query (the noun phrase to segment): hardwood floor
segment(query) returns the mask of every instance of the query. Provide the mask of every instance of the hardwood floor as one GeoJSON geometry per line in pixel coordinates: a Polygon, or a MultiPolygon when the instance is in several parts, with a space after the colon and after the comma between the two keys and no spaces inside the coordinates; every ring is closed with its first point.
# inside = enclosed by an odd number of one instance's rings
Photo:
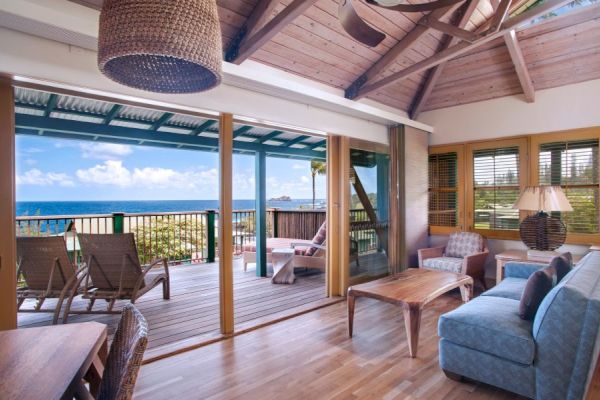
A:
{"type": "MultiPolygon", "coordinates": [[[[149,342],[147,354],[154,356],[175,350],[181,342],[192,346],[207,338],[219,336],[219,289],[218,264],[197,264],[174,266],[170,268],[171,286],[171,300],[163,300],[161,287],[153,289],[137,301],[136,305],[148,321],[149,329],[149,342]]],[[[270,316],[282,317],[281,315],[322,300],[326,297],[324,273],[298,271],[296,283],[290,285],[276,285],[271,283],[270,279],[256,277],[254,269],[243,272],[240,260],[234,260],[234,300],[236,329],[246,329],[254,323],[261,323],[270,316]]],[[[102,322],[108,325],[111,340],[121,315],[70,315],[69,323],[92,321],[102,322]]],[[[42,326],[51,324],[52,313],[18,313],[18,327],[42,326]]],[[[84,309],[87,303],[82,300],[75,300],[73,309],[84,309]]],[[[53,305],[55,300],[48,299],[44,307],[53,305]]],[[[101,302],[95,305],[95,310],[106,306],[101,302]]],[[[25,303],[24,307],[31,308],[35,302],[25,303]]],[[[126,303],[118,302],[116,308],[126,303]]]]}
{"type": "Polygon", "coordinates": [[[445,295],[430,303],[423,312],[418,358],[410,359],[402,315],[398,307],[371,299],[357,300],[353,339],[348,339],[346,304],[340,303],[210,345],[145,365],[141,369],[134,398],[147,400],[175,398],[180,399],[395,399],[519,399],[516,395],[482,384],[456,382],[446,378],[438,366],[438,349],[437,322],[439,315],[461,305],[459,292],[455,291],[445,295]]]}

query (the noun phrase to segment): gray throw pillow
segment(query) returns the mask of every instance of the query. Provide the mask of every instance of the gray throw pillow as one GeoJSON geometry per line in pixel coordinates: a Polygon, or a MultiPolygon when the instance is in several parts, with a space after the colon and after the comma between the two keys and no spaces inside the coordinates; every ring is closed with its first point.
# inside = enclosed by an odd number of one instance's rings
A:
{"type": "Polygon", "coordinates": [[[519,316],[525,320],[533,320],[538,309],[544,298],[552,288],[554,283],[554,277],[556,270],[551,266],[537,271],[532,274],[527,281],[525,288],[521,297],[519,308],[519,316]]]}

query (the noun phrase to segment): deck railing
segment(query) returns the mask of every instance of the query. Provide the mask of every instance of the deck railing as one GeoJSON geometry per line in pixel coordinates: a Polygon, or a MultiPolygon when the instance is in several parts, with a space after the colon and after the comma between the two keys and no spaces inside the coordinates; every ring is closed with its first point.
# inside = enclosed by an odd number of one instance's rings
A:
{"type": "MultiPolygon", "coordinates": [[[[141,263],[147,263],[157,258],[167,258],[171,264],[191,262],[214,262],[217,251],[218,211],[202,211],[159,213],[120,213],[93,215],[21,216],[16,218],[16,231],[18,236],[38,236],[59,235],[64,237],[69,254],[77,262],[81,261],[79,244],[76,238],[77,233],[107,234],[114,233],[131,233],[135,235],[141,263]]],[[[291,210],[269,209],[267,213],[267,237],[284,237],[300,239],[311,239],[326,218],[325,210],[291,210]]],[[[256,231],[255,210],[234,210],[233,215],[233,254],[238,255],[243,253],[244,245],[254,241],[256,231]]],[[[364,210],[351,210],[351,221],[354,227],[351,231],[351,236],[358,244],[359,253],[366,253],[379,248],[378,238],[368,222],[368,218],[364,210]],[[362,221],[366,224],[355,224],[362,221]]]]}

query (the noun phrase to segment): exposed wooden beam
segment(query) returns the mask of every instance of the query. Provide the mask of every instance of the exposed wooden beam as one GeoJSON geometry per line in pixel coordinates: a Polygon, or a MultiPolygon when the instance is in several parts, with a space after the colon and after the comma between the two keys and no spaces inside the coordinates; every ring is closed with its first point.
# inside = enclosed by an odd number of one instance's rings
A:
{"type": "Polygon", "coordinates": [[[431,28],[442,32],[448,35],[471,42],[475,41],[478,37],[478,35],[472,32],[466,30],[460,27],[446,23],[436,19],[431,18],[427,18],[423,21],[419,23],[426,26],[431,28]]]}
{"type": "Polygon", "coordinates": [[[119,104],[115,104],[110,110],[103,120],[103,124],[105,125],[109,125],[110,123],[116,116],[122,108],[122,105],[119,104]]]}
{"type": "Polygon", "coordinates": [[[191,132],[190,135],[197,136],[198,136],[217,123],[217,121],[215,120],[207,120],[191,132]]]}
{"type": "Polygon", "coordinates": [[[261,137],[256,140],[257,143],[262,144],[266,142],[275,138],[283,133],[283,131],[275,130],[277,131],[273,131],[268,134],[261,137]]]}
{"type": "Polygon", "coordinates": [[[276,0],[259,0],[250,15],[231,41],[225,53],[225,57],[226,61],[233,61],[237,56],[240,46],[244,43],[261,28],[263,27],[266,21],[273,12],[275,8],[280,2],[276,0]]]}
{"type": "Polygon", "coordinates": [[[44,112],[44,116],[46,117],[50,116],[56,105],[58,100],[58,95],[56,94],[51,94],[47,102],[47,104],[44,112]]]}
{"type": "Polygon", "coordinates": [[[490,0],[490,2],[494,11],[496,11],[497,10],[500,3],[500,0],[490,0]]]}
{"type": "Polygon", "coordinates": [[[254,34],[250,36],[240,44],[236,51],[233,52],[225,59],[238,65],[247,59],[265,44],[269,41],[286,26],[312,6],[318,0],[293,0],[293,2],[286,7],[278,14],[268,22],[254,34]]]}
{"type": "Polygon", "coordinates": [[[461,42],[442,51],[426,59],[416,63],[398,72],[392,74],[374,83],[366,85],[359,90],[356,99],[364,97],[373,92],[381,89],[399,80],[431,68],[451,59],[455,58],[502,36],[509,31],[550,12],[560,7],[572,2],[572,0],[548,0],[548,1],[504,22],[497,32],[490,31],[484,36],[473,43],[465,42],[461,42]]]}
{"type": "Polygon", "coordinates": [[[512,0],[501,0],[498,6],[492,19],[491,20],[491,24],[489,30],[491,32],[497,32],[500,28],[502,24],[505,20],[508,14],[508,11],[511,4],[512,0]]]}
{"type": "Polygon", "coordinates": [[[246,125],[236,129],[233,133],[233,137],[234,139],[244,134],[254,128],[252,127],[254,126],[246,125]]]}
{"type": "Polygon", "coordinates": [[[535,101],[535,90],[517,38],[515,30],[512,30],[504,35],[504,40],[507,47],[513,63],[526,100],[527,102],[532,103],[535,101]]]}
{"type": "MultiPolygon", "coordinates": [[[[425,106],[438,80],[442,73],[446,63],[442,63],[431,70],[428,75],[425,83],[422,89],[418,92],[413,101],[410,111],[410,115],[411,119],[416,119],[425,106]]],[[[465,28],[479,4],[481,0],[470,0],[460,18],[456,27],[465,28]]],[[[451,37],[447,37],[440,50],[442,51],[447,49],[457,41],[451,37]]]]}
{"type": "Polygon", "coordinates": [[[156,131],[157,130],[164,124],[170,120],[174,115],[173,113],[164,113],[159,119],[154,122],[150,128],[150,130],[156,131]]]}
{"type": "MultiPolygon", "coordinates": [[[[377,75],[390,66],[406,51],[417,41],[426,34],[430,28],[423,25],[418,24],[364,73],[351,84],[345,91],[345,97],[349,99],[355,99],[363,86],[372,83],[377,75]]],[[[450,6],[438,9],[430,13],[427,17],[434,19],[440,19],[457,6],[450,6]]]]}
{"type": "Polygon", "coordinates": [[[301,135],[284,143],[283,146],[288,148],[296,144],[298,144],[307,139],[311,137],[306,135],[301,135]]]}

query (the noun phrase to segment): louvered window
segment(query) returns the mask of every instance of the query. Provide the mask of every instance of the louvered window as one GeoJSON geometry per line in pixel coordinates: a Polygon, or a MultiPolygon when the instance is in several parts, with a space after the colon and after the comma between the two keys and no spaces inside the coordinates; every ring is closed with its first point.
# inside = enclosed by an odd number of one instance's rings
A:
{"type": "Polygon", "coordinates": [[[519,146],[501,148],[474,150],[473,155],[473,223],[475,229],[490,230],[517,230],[519,226],[519,211],[512,208],[520,193],[519,146]]]}
{"type": "Polygon", "coordinates": [[[566,226],[569,233],[586,234],[598,234],[600,221],[599,213],[600,205],[599,153],[599,139],[577,141],[564,141],[541,144],[539,148],[539,185],[560,185],[565,192],[574,210],[573,212],[555,213],[561,217],[566,226]]]}
{"type": "Polygon", "coordinates": [[[429,226],[454,227],[458,226],[458,181],[457,177],[458,171],[458,155],[455,151],[441,154],[433,154],[429,155],[429,226]]]}

